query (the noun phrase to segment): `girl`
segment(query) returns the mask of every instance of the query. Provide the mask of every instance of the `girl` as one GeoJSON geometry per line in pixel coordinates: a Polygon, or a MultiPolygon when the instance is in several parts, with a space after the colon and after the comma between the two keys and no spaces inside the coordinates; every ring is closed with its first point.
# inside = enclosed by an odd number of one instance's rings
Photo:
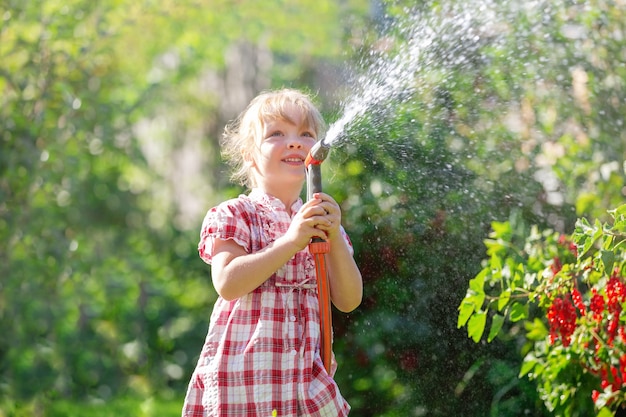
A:
{"type": "Polygon", "coordinates": [[[309,98],[301,92],[286,89],[262,94],[255,98],[238,118],[226,128],[222,142],[224,155],[234,167],[233,178],[250,188],[250,193],[225,202],[209,210],[203,222],[199,247],[200,257],[211,266],[213,284],[219,296],[211,316],[208,334],[189,386],[183,409],[184,417],[250,416],[269,417],[309,416],[326,417],[347,416],[350,408],[332,378],[337,367],[333,357],[331,376],[325,371],[320,355],[320,323],[314,260],[307,248],[312,237],[320,237],[330,242],[331,250],[327,256],[331,298],[336,308],[344,312],[352,311],[360,304],[362,296],[362,278],[353,258],[351,244],[341,225],[341,211],[335,200],[325,193],[318,193],[306,204],[299,198],[305,179],[305,158],[323,129],[323,118],[309,98]]]}

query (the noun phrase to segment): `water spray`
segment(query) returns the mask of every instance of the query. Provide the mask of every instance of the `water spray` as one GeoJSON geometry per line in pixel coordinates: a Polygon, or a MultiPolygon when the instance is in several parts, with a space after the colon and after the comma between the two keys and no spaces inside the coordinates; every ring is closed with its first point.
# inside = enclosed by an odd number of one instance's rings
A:
{"type": "MultiPolygon", "coordinates": [[[[330,243],[323,239],[318,237],[314,237],[309,245],[309,251],[313,255],[315,260],[318,295],[320,314],[320,328],[321,340],[320,353],[325,368],[328,374],[331,374],[332,354],[332,315],[328,273],[325,264],[325,254],[330,251],[330,243]]],[[[305,166],[307,181],[307,200],[312,199],[314,194],[322,191],[321,164],[326,158],[330,151],[330,146],[320,139],[310,150],[305,160],[305,166]]]]}

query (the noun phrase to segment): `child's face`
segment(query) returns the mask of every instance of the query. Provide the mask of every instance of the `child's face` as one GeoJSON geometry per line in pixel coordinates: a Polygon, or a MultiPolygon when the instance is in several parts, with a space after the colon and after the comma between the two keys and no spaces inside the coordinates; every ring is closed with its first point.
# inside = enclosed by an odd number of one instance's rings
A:
{"type": "Polygon", "coordinates": [[[279,118],[265,121],[263,135],[257,142],[256,151],[253,155],[253,160],[257,184],[265,189],[293,185],[301,187],[305,177],[305,169],[304,162],[308,153],[317,140],[315,131],[306,124],[306,120],[296,107],[292,106],[286,110],[287,119],[279,118]]]}

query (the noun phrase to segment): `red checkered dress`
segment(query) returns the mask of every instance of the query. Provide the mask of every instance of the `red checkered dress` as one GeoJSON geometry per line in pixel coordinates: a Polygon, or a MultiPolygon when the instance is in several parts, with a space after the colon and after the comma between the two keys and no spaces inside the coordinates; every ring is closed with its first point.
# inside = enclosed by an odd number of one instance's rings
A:
{"type": "MultiPolygon", "coordinates": [[[[320,355],[320,328],[314,259],[307,249],[296,255],[258,288],[243,297],[229,302],[219,297],[214,306],[208,333],[197,365],[190,382],[183,409],[183,417],[225,417],[230,416],[271,417],[275,409],[278,417],[312,416],[321,417],[340,417],[348,415],[350,408],[332,377],[325,371],[320,355]]],[[[260,250],[287,231],[291,218],[281,201],[258,190],[253,190],[248,197],[243,195],[209,210],[203,223],[199,248],[200,257],[207,262],[211,262],[214,238],[232,239],[250,253],[260,250]]],[[[295,212],[303,203],[299,201],[291,208],[295,212]]],[[[332,375],[337,366],[333,356],[332,375]]]]}

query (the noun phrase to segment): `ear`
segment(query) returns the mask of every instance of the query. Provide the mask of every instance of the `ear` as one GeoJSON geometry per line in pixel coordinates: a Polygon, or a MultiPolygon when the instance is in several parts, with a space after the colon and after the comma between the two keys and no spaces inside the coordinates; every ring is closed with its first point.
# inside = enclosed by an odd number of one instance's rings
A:
{"type": "Polygon", "coordinates": [[[245,166],[251,167],[255,165],[255,161],[252,154],[248,149],[242,148],[241,151],[243,161],[245,166]]]}

